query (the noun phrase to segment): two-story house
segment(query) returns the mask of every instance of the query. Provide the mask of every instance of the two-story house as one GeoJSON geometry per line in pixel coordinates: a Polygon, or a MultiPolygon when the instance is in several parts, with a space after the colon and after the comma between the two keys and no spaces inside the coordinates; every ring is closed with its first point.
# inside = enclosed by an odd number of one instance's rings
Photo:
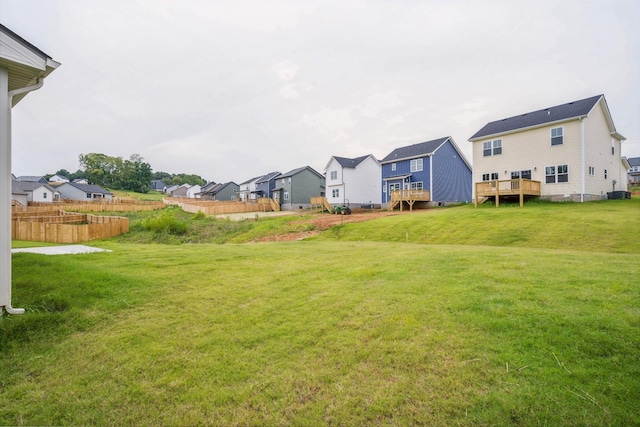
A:
{"type": "Polygon", "coordinates": [[[277,177],[282,174],[278,171],[274,171],[264,175],[256,181],[256,190],[258,198],[272,198],[272,192],[275,187],[276,183],[277,177]]]}
{"type": "Polygon", "coordinates": [[[356,208],[364,206],[381,206],[381,167],[378,161],[372,154],[354,158],[332,156],[325,168],[326,188],[326,197],[331,205],[348,205],[356,208]]]}
{"type": "Polygon", "coordinates": [[[552,200],[564,200],[583,201],[607,198],[607,193],[616,190],[626,190],[627,180],[624,164],[628,164],[621,155],[621,143],[625,138],[616,131],[604,94],[507,118],[489,122],[469,139],[473,146],[473,179],[476,204],[480,197],[493,198],[498,204],[501,196],[519,196],[521,205],[523,198],[538,196],[552,200]]]}
{"type": "Polygon", "coordinates": [[[633,157],[628,159],[629,167],[627,172],[628,182],[629,185],[636,185],[634,186],[640,185],[640,157],[633,157]]]}
{"type": "Polygon", "coordinates": [[[472,201],[472,170],[471,166],[453,139],[449,136],[395,149],[380,161],[382,168],[382,206],[391,209],[398,205],[402,209],[405,204],[411,209],[415,203],[422,204],[443,204],[465,202],[472,201]]]}
{"type": "Polygon", "coordinates": [[[262,176],[258,176],[250,179],[239,184],[239,199],[242,201],[257,200],[257,189],[256,182],[262,178],[262,176]]]}
{"type": "Polygon", "coordinates": [[[272,194],[273,198],[279,203],[282,210],[306,209],[311,207],[311,197],[325,196],[325,177],[321,174],[309,166],[305,166],[290,171],[277,177],[272,194]]]}

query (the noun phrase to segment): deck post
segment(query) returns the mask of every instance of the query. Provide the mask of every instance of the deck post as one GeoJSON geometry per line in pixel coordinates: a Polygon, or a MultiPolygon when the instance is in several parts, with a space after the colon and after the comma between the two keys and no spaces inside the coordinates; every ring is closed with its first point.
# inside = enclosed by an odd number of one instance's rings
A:
{"type": "Polygon", "coordinates": [[[499,181],[496,181],[496,188],[495,192],[496,202],[496,207],[499,207],[499,181]]]}
{"type": "Polygon", "coordinates": [[[520,207],[523,207],[523,182],[522,178],[519,178],[519,195],[520,207]]]}

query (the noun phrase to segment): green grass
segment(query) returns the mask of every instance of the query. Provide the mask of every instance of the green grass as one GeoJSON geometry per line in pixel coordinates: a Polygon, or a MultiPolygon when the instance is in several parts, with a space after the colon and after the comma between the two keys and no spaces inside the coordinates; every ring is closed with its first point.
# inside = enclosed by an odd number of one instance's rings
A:
{"type": "MultiPolygon", "coordinates": [[[[0,318],[0,425],[370,425],[635,425],[640,416],[640,265],[637,254],[612,241],[625,229],[638,241],[637,204],[604,202],[600,216],[589,206],[568,204],[474,209],[463,207],[392,217],[327,231],[315,241],[260,244],[141,244],[116,239],[95,243],[113,252],[70,256],[13,255],[13,305],[27,309],[26,315],[0,318]],[[515,221],[531,234],[540,231],[532,216],[554,229],[566,228],[571,216],[591,225],[588,238],[602,243],[594,249],[576,237],[573,249],[557,249],[555,241],[524,234],[524,239],[495,238],[502,246],[466,242],[475,233],[457,234],[451,230],[472,222],[515,230],[515,221]],[[426,223],[457,239],[450,245],[411,239],[426,223]],[[381,233],[357,239],[355,230],[381,233]],[[604,226],[612,219],[625,222],[615,227],[604,226]],[[400,234],[396,242],[382,240],[400,234]]],[[[281,230],[288,223],[260,219],[254,226],[281,230]]],[[[206,222],[175,211],[177,220],[206,222]]]]}
{"type": "Polygon", "coordinates": [[[471,205],[448,208],[417,211],[413,213],[354,224],[345,224],[329,232],[323,233],[320,239],[358,241],[390,241],[433,244],[483,245],[510,247],[529,247],[611,252],[640,253],[640,197],[632,199],[577,203],[530,202],[523,207],[503,204],[498,208],[488,203],[475,208],[471,205]]]}

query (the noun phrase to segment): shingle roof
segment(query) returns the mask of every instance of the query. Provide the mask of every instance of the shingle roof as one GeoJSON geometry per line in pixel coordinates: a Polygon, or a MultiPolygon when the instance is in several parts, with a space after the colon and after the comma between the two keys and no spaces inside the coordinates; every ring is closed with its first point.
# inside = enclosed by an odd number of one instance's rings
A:
{"type": "Polygon", "coordinates": [[[632,158],[628,158],[628,161],[631,167],[638,166],[640,166],[640,157],[634,157],[632,158]]]}
{"type": "Polygon", "coordinates": [[[263,176],[257,176],[259,177],[254,177],[239,184],[241,185],[248,184],[257,180],[261,178],[263,176]]]}
{"type": "Polygon", "coordinates": [[[324,178],[324,176],[319,173],[309,166],[305,166],[303,167],[297,168],[290,171],[284,174],[283,174],[278,178],[283,177],[281,178],[293,176],[305,170],[305,169],[309,169],[311,172],[317,175],[322,178],[324,178]]]}
{"type": "Polygon", "coordinates": [[[343,167],[354,168],[356,167],[367,158],[371,155],[366,155],[361,157],[353,158],[347,158],[335,156],[334,157],[339,164],[343,167]]]}
{"type": "Polygon", "coordinates": [[[469,140],[473,140],[491,135],[499,134],[519,129],[527,128],[554,122],[567,120],[587,115],[604,95],[591,96],[592,97],[555,106],[511,117],[487,123],[487,124],[472,136],[469,140]]]}
{"type": "Polygon", "coordinates": [[[380,161],[381,164],[406,159],[415,158],[431,154],[439,147],[451,137],[444,137],[442,138],[398,148],[393,151],[380,161]]]}
{"type": "Polygon", "coordinates": [[[70,182],[65,185],[70,185],[87,193],[109,194],[113,194],[112,193],[99,186],[87,184],[82,184],[70,182]]]}
{"type": "Polygon", "coordinates": [[[277,171],[275,172],[271,172],[261,177],[256,183],[261,183],[266,182],[271,180],[281,174],[277,171]]]}

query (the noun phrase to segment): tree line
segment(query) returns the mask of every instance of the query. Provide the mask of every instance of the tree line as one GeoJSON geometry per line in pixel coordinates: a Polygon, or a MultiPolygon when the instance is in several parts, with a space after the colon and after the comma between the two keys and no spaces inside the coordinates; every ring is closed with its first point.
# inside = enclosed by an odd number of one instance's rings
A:
{"type": "Polygon", "coordinates": [[[111,189],[132,191],[146,193],[150,190],[151,180],[160,179],[168,186],[179,185],[186,183],[192,185],[205,185],[207,181],[198,175],[182,173],[178,174],[172,174],[165,172],[153,172],[150,164],[137,154],[132,154],[129,159],[125,159],[100,153],[79,154],[80,168],[74,174],[64,169],[58,170],[55,174],[64,176],[70,180],[79,179],[86,179],[89,184],[97,185],[111,189]]]}

